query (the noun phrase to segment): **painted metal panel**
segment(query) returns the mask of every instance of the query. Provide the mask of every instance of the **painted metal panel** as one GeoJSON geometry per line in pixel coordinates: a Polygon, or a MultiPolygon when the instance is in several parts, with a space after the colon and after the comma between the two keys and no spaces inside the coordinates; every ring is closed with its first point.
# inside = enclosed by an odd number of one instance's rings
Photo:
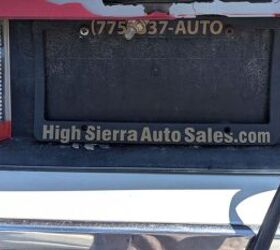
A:
{"type": "Polygon", "coordinates": [[[36,172],[2,171],[0,175],[0,195],[1,201],[0,218],[31,219],[82,220],[92,221],[123,222],[172,223],[203,224],[260,225],[276,190],[280,181],[279,175],[182,175],[146,174],[79,173],[53,172],[36,172]]]}
{"type": "Polygon", "coordinates": [[[214,15],[237,16],[276,16],[280,14],[280,2],[276,0],[272,0],[271,2],[252,4],[247,2],[231,2],[229,3],[216,0],[214,2],[185,4],[187,3],[173,4],[169,5],[167,11],[160,8],[149,11],[148,12],[143,4],[133,5],[118,5],[110,6],[104,4],[103,0],[24,0],[1,0],[0,7],[0,17],[12,19],[90,19],[103,18],[156,18],[188,18],[200,15],[214,15]]]}

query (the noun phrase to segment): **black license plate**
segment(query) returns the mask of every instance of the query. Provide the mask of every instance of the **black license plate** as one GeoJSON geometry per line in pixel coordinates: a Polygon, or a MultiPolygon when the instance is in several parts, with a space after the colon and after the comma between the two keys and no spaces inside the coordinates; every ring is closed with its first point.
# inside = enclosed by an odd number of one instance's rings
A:
{"type": "Polygon", "coordinates": [[[35,113],[35,135],[38,140],[66,143],[78,142],[95,143],[169,144],[204,145],[263,145],[279,143],[280,127],[280,20],[269,18],[202,18],[198,19],[166,21],[91,21],[35,22],[34,26],[36,98],[35,113]]]}

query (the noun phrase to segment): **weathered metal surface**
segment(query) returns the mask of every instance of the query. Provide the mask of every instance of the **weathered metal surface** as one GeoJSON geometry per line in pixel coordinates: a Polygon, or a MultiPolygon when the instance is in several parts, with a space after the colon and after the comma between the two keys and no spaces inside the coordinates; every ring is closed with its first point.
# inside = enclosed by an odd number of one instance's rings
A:
{"type": "Polygon", "coordinates": [[[104,4],[103,0],[24,0],[1,0],[0,7],[0,18],[20,19],[24,18],[29,19],[75,19],[118,18],[154,18],[158,19],[177,18],[188,18],[200,15],[214,15],[237,16],[276,16],[280,14],[280,2],[276,0],[269,2],[254,4],[246,2],[233,2],[229,3],[218,1],[202,3],[203,2],[158,5],[148,6],[143,4],[131,5],[123,5],[119,4],[111,6],[104,4]]]}

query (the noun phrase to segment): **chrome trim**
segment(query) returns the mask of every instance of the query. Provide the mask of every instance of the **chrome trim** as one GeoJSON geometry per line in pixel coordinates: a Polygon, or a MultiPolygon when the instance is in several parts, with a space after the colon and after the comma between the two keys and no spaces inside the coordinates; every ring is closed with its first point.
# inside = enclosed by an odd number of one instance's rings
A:
{"type": "MultiPolygon", "coordinates": [[[[198,250],[205,250],[205,245],[210,249],[229,249],[240,250],[245,248],[254,234],[244,226],[235,226],[234,231],[230,225],[199,225],[177,224],[127,223],[82,222],[76,221],[18,220],[0,220],[0,249],[47,249],[73,249],[93,249],[98,250],[111,249],[113,245],[115,249],[170,249],[170,246],[179,250],[187,249],[198,250]],[[138,248],[133,248],[134,245],[138,245],[138,248]]],[[[271,250],[279,249],[280,243],[278,229],[278,234],[273,243],[271,250]]]]}
{"type": "MultiPolygon", "coordinates": [[[[234,236],[251,237],[254,235],[251,229],[258,230],[259,226],[252,226],[248,227],[243,225],[238,225],[234,226],[230,225],[204,225],[192,224],[152,223],[128,223],[114,222],[115,223],[102,222],[69,221],[45,220],[34,220],[24,219],[20,220],[12,219],[0,219],[0,232],[21,232],[33,232],[56,233],[86,234],[126,234],[182,234],[186,233],[191,234],[204,234],[234,236]]],[[[276,235],[280,237],[280,230],[279,228],[276,235]]]]}
{"type": "Polygon", "coordinates": [[[215,189],[223,190],[226,189],[238,189],[246,191],[245,197],[263,192],[277,189],[280,182],[280,175],[271,175],[267,174],[261,175],[250,175],[246,174],[240,175],[218,174],[210,174],[208,170],[208,175],[198,174],[156,173],[130,173],[122,172],[118,173],[110,172],[91,172],[81,171],[77,172],[53,171],[28,171],[24,170],[18,171],[8,171],[3,169],[0,172],[0,191],[73,191],[96,190],[153,190],[196,189],[200,190],[215,189]]]}
{"type": "Polygon", "coordinates": [[[206,174],[210,176],[213,175],[244,175],[267,176],[280,176],[280,169],[259,169],[261,168],[253,169],[235,169],[221,168],[217,169],[214,168],[210,170],[206,168],[180,168],[172,167],[168,168],[152,167],[106,167],[82,167],[60,166],[40,166],[42,165],[34,166],[24,166],[4,165],[0,165],[0,173],[8,171],[15,172],[34,172],[41,171],[39,172],[62,173],[67,172],[84,173],[99,174],[97,173],[112,174],[173,174],[186,175],[184,174],[193,175],[202,175],[206,174]]]}

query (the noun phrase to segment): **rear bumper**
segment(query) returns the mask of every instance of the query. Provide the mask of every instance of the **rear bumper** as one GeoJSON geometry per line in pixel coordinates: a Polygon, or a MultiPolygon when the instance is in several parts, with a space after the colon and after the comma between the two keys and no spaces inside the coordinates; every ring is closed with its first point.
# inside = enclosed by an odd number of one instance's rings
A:
{"type": "MultiPolygon", "coordinates": [[[[136,249],[192,249],[198,250],[209,249],[245,249],[247,245],[254,235],[253,231],[249,228],[243,225],[239,226],[213,225],[201,225],[145,223],[112,223],[90,222],[68,221],[54,221],[22,220],[2,220],[0,223],[0,249],[43,249],[47,248],[64,249],[109,249],[113,246],[117,249],[135,249],[132,247],[141,247],[136,249]]],[[[272,245],[271,249],[279,249],[280,243],[280,235],[278,231],[272,245]]],[[[258,231],[258,226],[253,228],[258,231]]]]}
{"type": "MultiPolygon", "coordinates": [[[[12,171],[1,171],[0,176],[0,197],[1,201],[0,214],[0,245],[17,248],[18,241],[23,246],[32,242],[33,246],[52,243],[59,249],[81,241],[85,249],[90,249],[96,241],[102,238],[104,242],[113,240],[118,242],[127,241],[134,245],[133,240],[138,242],[147,241],[146,237],[152,237],[153,241],[161,241],[165,237],[174,239],[174,243],[184,247],[189,246],[183,244],[194,244],[198,247],[212,244],[227,247],[234,244],[242,249],[251,237],[256,233],[277,188],[280,179],[278,175],[191,175],[135,174],[88,173],[12,171]]],[[[275,238],[280,238],[279,228],[275,238]]],[[[274,242],[279,248],[279,242],[274,242]]]]}

